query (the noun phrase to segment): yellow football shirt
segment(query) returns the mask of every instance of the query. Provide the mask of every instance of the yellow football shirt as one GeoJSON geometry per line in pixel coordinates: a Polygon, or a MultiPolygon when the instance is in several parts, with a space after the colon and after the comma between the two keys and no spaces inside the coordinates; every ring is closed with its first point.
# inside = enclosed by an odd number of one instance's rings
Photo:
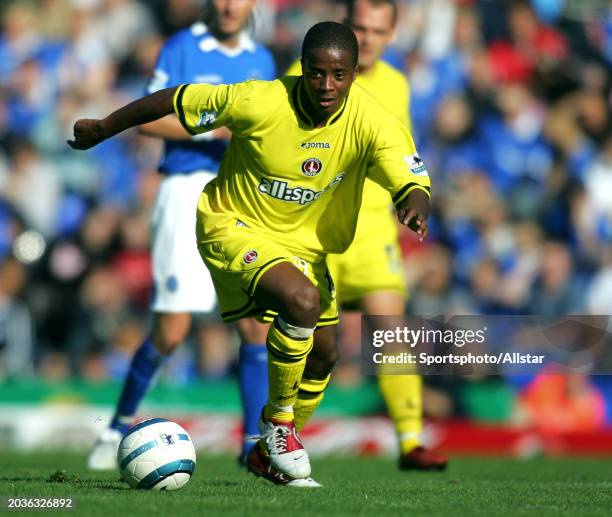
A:
{"type": "MultiPolygon", "coordinates": [[[[408,82],[403,74],[384,61],[378,60],[367,73],[358,74],[355,82],[373,96],[377,101],[410,130],[409,107],[410,90],[408,82]]],[[[391,201],[389,193],[374,182],[367,180],[364,186],[362,209],[374,212],[387,209],[391,201]]],[[[302,71],[300,61],[296,60],[287,71],[285,75],[301,75],[302,71]]]]}
{"type": "Polygon", "coordinates": [[[399,204],[414,188],[429,192],[430,183],[427,170],[417,155],[411,135],[390,113],[383,111],[373,98],[358,85],[354,85],[340,110],[329,119],[324,127],[315,128],[301,104],[303,82],[301,77],[285,77],[274,81],[256,81],[214,86],[206,84],[182,85],[174,97],[175,110],[181,122],[190,133],[197,134],[222,126],[229,127],[233,136],[216,178],[205,187],[199,207],[198,218],[201,242],[213,242],[223,237],[228,214],[291,249],[301,252],[304,257],[343,252],[353,239],[366,174],[390,192],[394,203],[399,204]]]}

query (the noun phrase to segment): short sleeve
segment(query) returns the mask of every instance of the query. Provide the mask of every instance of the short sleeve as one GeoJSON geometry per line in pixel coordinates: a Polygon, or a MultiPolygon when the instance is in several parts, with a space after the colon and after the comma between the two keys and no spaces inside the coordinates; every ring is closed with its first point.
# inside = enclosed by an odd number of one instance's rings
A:
{"type": "Polygon", "coordinates": [[[412,138],[408,130],[401,124],[388,116],[375,131],[373,138],[372,161],[369,171],[369,177],[384,188],[390,192],[394,205],[398,206],[413,190],[418,189],[423,191],[429,195],[431,186],[429,175],[426,167],[417,152],[412,138]]]}
{"type": "Polygon", "coordinates": [[[184,128],[192,135],[203,133],[222,126],[227,126],[231,131],[233,119],[232,113],[234,97],[231,85],[190,84],[180,86],[174,96],[174,106],[175,112],[184,128]]]}

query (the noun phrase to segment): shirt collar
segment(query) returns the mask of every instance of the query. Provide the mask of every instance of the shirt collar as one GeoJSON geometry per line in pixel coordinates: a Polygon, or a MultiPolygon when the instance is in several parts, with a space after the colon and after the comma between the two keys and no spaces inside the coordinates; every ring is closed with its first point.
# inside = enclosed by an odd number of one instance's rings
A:
{"type": "Polygon", "coordinates": [[[208,29],[204,23],[198,22],[191,27],[192,33],[197,36],[203,36],[199,43],[200,50],[207,53],[216,50],[230,57],[234,57],[245,51],[252,53],[254,53],[256,49],[255,43],[245,30],[240,34],[238,44],[235,48],[229,48],[225,46],[215,38],[212,34],[208,33],[208,29]]]}
{"type": "MultiPolygon", "coordinates": [[[[294,84],[291,92],[293,105],[295,108],[299,118],[309,126],[314,127],[314,122],[303,106],[302,99],[306,94],[304,85],[303,76],[300,76],[294,84]]],[[[348,101],[348,94],[344,100],[342,106],[335,113],[330,116],[322,127],[326,127],[330,126],[338,120],[344,112],[348,101]]]]}

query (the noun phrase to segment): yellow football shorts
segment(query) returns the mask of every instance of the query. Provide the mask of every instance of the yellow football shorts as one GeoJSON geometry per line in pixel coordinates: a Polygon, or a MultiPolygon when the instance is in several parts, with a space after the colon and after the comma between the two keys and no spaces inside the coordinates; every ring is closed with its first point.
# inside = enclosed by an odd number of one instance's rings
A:
{"type": "Polygon", "coordinates": [[[210,272],[217,296],[223,320],[227,322],[251,316],[257,317],[260,321],[271,322],[278,314],[266,307],[258,307],[252,297],[259,281],[265,272],[281,262],[290,262],[300,269],[320,290],[321,314],[317,327],[337,324],[339,320],[334,286],[323,255],[319,260],[305,260],[284,246],[270,240],[270,238],[247,226],[237,219],[233,218],[228,223],[222,236],[211,242],[200,242],[198,246],[201,256],[210,272]]]}
{"type": "Polygon", "coordinates": [[[403,297],[407,297],[401,251],[398,242],[398,230],[392,214],[384,211],[362,210],[359,215],[359,219],[354,240],[345,253],[337,255],[329,255],[327,260],[329,269],[335,284],[340,304],[349,304],[356,301],[373,292],[388,291],[400,293],[403,297]]]}

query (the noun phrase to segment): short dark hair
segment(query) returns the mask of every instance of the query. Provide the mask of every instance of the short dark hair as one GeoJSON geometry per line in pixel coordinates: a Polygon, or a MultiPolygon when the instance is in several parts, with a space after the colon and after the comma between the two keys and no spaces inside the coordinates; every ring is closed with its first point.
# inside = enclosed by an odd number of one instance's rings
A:
{"type": "MultiPolygon", "coordinates": [[[[398,16],[398,8],[396,0],[366,0],[371,4],[376,7],[383,5],[390,5],[392,10],[392,23],[394,27],[396,23],[398,16]]],[[[355,10],[355,4],[357,0],[348,0],[347,4],[347,23],[351,23],[353,19],[355,10]]]]}
{"type": "Polygon", "coordinates": [[[309,29],[305,36],[303,41],[301,54],[303,59],[313,50],[323,48],[328,49],[332,48],[347,51],[351,54],[353,66],[357,66],[358,60],[358,45],[357,40],[352,30],[345,25],[335,22],[328,21],[315,24],[309,29]]]}

